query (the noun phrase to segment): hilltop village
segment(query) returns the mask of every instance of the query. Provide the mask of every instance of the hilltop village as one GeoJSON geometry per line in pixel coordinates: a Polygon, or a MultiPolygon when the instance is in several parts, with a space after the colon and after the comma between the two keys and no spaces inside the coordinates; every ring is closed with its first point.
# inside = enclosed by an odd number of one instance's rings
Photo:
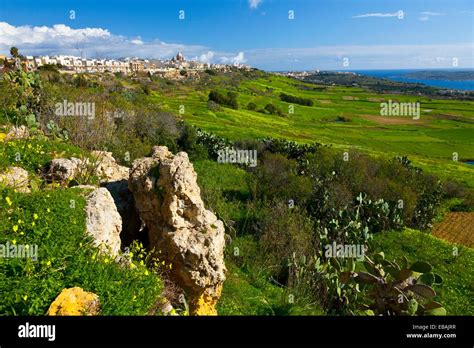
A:
{"type": "Polygon", "coordinates": [[[26,71],[33,71],[44,66],[56,66],[61,73],[102,73],[106,72],[115,73],[121,73],[127,75],[139,72],[148,73],[152,75],[158,75],[165,78],[176,79],[184,76],[191,77],[198,74],[198,72],[206,70],[217,70],[225,72],[235,68],[246,70],[250,70],[250,66],[238,63],[232,64],[216,64],[206,63],[195,60],[187,60],[180,51],[178,54],[170,59],[166,60],[133,58],[115,59],[89,59],[73,56],[66,55],[44,56],[22,56],[20,59],[10,58],[4,55],[0,55],[0,60],[3,64],[0,69],[9,64],[21,64],[26,71]]]}

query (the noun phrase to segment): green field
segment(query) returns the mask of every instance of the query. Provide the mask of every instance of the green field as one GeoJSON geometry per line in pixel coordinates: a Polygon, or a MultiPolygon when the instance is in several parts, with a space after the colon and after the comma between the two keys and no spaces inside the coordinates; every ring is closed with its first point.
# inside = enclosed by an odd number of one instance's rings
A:
{"type": "Polygon", "coordinates": [[[317,142],[328,144],[346,151],[356,148],[377,155],[387,156],[406,155],[417,165],[427,170],[435,172],[441,177],[458,179],[473,187],[474,183],[473,168],[461,161],[474,158],[474,102],[447,100],[433,100],[425,97],[379,94],[368,92],[360,88],[351,88],[339,86],[319,86],[280,76],[266,74],[261,77],[236,83],[221,76],[212,78],[212,82],[204,84],[176,84],[171,87],[153,90],[149,100],[178,115],[180,106],[184,105],[184,119],[194,125],[233,140],[259,138],[269,136],[289,139],[304,143],[317,142]],[[409,117],[380,116],[380,103],[389,100],[403,102],[420,102],[420,119],[416,121],[409,117]],[[209,110],[207,104],[210,87],[222,90],[232,90],[238,92],[239,110],[224,107],[216,112],[209,110]],[[294,113],[289,113],[290,104],[280,100],[279,96],[281,92],[313,100],[313,106],[293,105],[294,113]],[[261,109],[268,103],[272,103],[285,113],[286,117],[265,114],[248,110],[246,105],[252,101],[261,109]],[[453,160],[453,153],[457,153],[458,161],[453,160]]]}

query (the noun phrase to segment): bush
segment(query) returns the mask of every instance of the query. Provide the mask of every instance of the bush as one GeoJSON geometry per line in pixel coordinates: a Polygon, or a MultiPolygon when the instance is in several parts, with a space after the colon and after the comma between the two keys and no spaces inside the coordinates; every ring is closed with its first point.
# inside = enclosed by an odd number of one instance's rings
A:
{"type": "Polygon", "coordinates": [[[285,94],[286,93],[281,93],[280,95],[280,99],[285,102],[298,104],[306,106],[313,106],[313,101],[310,99],[303,98],[291,95],[285,94]]]}
{"type": "Polygon", "coordinates": [[[284,116],[284,113],[275,106],[272,104],[270,103],[266,104],[266,105],[264,110],[268,113],[274,115],[284,116]]]}
{"type": "Polygon", "coordinates": [[[248,110],[255,111],[257,110],[258,106],[253,102],[249,102],[247,106],[248,110]]]}
{"type": "Polygon", "coordinates": [[[296,274],[290,274],[291,269],[287,266],[293,254],[299,257],[305,256],[309,258],[314,254],[313,225],[309,217],[298,207],[290,208],[286,202],[276,202],[267,206],[265,216],[262,222],[262,230],[260,240],[262,251],[268,264],[271,276],[275,278],[280,284],[288,284],[291,288],[292,282],[296,281],[296,274]]]}
{"type": "Polygon", "coordinates": [[[209,94],[209,101],[212,101],[221,105],[225,105],[234,109],[238,109],[237,94],[237,93],[230,91],[228,91],[226,95],[216,90],[212,90],[209,94]]]}
{"type": "Polygon", "coordinates": [[[203,131],[198,128],[196,130],[197,138],[198,138],[197,142],[202,145],[206,148],[210,159],[217,160],[218,156],[219,150],[223,150],[227,147],[232,146],[232,143],[227,139],[216,135],[209,132],[203,131]]]}
{"type": "Polygon", "coordinates": [[[222,110],[221,109],[221,108],[219,104],[211,100],[209,100],[207,104],[208,105],[208,109],[214,112],[222,110]]]}
{"type": "Polygon", "coordinates": [[[207,159],[208,155],[206,147],[203,145],[198,143],[198,137],[197,130],[193,127],[189,125],[184,125],[180,137],[177,142],[179,149],[188,153],[189,156],[192,161],[202,159],[207,159]]]}
{"type": "Polygon", "coordinates": [[[258,198],[271,201],[276,200],[288,203],[291,199],[295,205],[304,205],[311,195],[311,181],[309,177],[303,176],[297,174],[297,162],[286,158],[280,154],[265,153],[259,159],[259,163],[255,170],[255,181],[253,189],[253,195],[258,198]]]}

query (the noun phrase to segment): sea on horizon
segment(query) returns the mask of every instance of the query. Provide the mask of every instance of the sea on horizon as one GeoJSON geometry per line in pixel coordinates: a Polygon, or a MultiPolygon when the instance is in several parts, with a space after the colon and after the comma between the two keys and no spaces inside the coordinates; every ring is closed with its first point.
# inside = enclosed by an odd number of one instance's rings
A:
{"type": "Polygon", "coordinates": [[[423,71],[472,71],[472,69],[458,69],[454,70],[446,69],[399,69],[397,70],[355,70],[351,72],[363,75],[379,78],[384,78],[395,81],[410,83],[421,83],[430,86],[442,88],[474,91],[474,80],[449,80],[417,79],[404,77],[405,74],[423,71]]]}

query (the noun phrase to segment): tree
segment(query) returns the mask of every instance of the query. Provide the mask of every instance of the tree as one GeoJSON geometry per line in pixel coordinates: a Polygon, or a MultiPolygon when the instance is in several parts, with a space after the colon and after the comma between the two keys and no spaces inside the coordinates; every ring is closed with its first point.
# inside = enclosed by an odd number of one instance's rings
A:
{"type": "Polygon", "coordinates": [[[17,48],[13,46],[13,47],[10,48],[10,55],[14,58],[18,58],[20,57],[19,53],[18,48],[17,48]]]}

